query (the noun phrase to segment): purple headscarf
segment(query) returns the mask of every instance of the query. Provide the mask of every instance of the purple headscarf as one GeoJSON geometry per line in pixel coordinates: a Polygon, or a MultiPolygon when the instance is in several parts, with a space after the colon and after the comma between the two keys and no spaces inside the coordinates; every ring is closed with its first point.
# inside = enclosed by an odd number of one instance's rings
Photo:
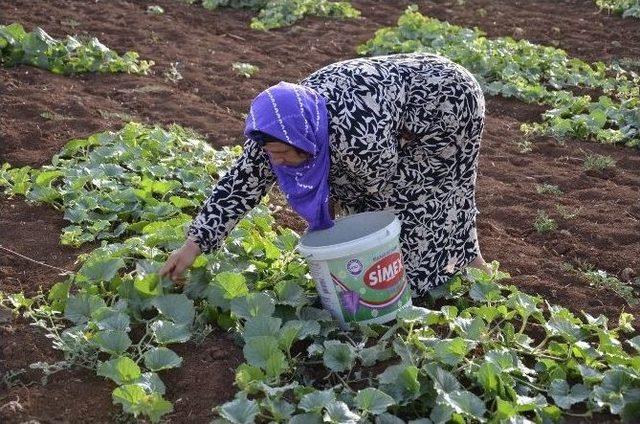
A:
{"type": "Polygon", "coordinates": [[[252,102],[249,113],[246,119],[244,135],[263,145],[262,135],[266,134],[310,154],[310,158],[299,166],[278,165],[270,164],[291,207],[308,222],[310,231],[325,229],[334,225],[329,212],[329,188],[328,179],[330,163],[328,121],[328,115],[325,99],[315,91],[304,86],[283,81],[261,92],[252,102]]]}

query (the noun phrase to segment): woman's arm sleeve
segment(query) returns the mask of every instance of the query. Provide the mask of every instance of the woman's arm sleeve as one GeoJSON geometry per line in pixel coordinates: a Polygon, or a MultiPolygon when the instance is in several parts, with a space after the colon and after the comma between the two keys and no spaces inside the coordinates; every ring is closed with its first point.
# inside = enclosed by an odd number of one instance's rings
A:
{"type": "Polygon", "coordinates": [[[224,239],[235,226],[250,210],[256,206],[271,187],[275,181],[275,176],[271,169],[267,155],[254,140],[248,138],[245,143],[243,153],[227,173],[221,177],[206,200],[197,216],[193,220],[187,231],[187,238],[197,243],[202,253],[208,253],[220,247],[224,239]]]}

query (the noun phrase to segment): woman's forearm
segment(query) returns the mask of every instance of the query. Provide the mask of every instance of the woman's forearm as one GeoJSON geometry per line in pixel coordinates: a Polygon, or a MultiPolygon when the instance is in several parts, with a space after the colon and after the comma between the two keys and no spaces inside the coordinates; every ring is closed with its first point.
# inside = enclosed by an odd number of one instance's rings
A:
{"type": "Polygon", "coordinates": [[[208,253],[220,247],[224,239],[235,226],[251,209],[257,205],[273,184],[275,178],[269,166],[267,157],[261,148],[253,140],[247,140],[243,154],[227,173],[223,175],[216,185],[187,230],[187,238],[195,242],[203,253],[208,253]]]}

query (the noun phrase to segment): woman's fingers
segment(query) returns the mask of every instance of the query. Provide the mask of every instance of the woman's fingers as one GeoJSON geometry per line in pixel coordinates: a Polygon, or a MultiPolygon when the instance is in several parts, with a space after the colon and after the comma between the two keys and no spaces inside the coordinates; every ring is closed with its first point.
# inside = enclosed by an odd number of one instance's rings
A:
{"type": "Polygon", "coordinates": [[[159,273],[160,277],[164,277],[170,274],[175,266],[175,257],[171,255],[160,270],[159,273]]]}
{"type": "Polygon", "coordinates": [[[179,281],[184,279],[183,275],[182,275],[188,266],[190,264],[187,264],[185,260],[181,258],[179,258],[178,260],[177,258],[175,265],[172,270],[171,275],[171,279],[175,282],[179,281]]]}
{"type": "Polygon", "coordinates": [[[183,274],[188,267],[193,263],[193,259],[183,250],[179,250],[172,253],[163,267],[160,269],[159,274],[162,277],[168,277],[174,282],[184,282],[184,278],[183,274]]]}

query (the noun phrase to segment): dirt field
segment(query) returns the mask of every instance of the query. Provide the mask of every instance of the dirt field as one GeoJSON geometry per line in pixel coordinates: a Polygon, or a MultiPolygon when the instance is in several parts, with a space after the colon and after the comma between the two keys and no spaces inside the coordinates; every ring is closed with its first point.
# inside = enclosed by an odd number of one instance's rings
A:
{"type": "MultiPolygon", "coordinates": [[[[0,68],[0,160],[17,165],[43,166],[70,139],[107,129],[117,129],[128,119],[161,124],[177,123],[197,129],[215,146],[242,143],[243,118],[253,97],[261,90],[282,80],[294,82],[321,66],[355,56],[355,47],[371,37],[377,28],[394,24],[410,1],[351,1],[364,15],[360,20],[341,21],[312,18],[290,28],[264,33],[248,29],[251,12],[226,10],[209,11],[172,0],[140,1],[3,0],[0,24],[19,22],[29,28],[39,25],[56,38],[71,33],[89,33],[117,51],[134,50],[156,63],[149,76],[105,75],[66,77],[31,67],[0,68]],[[237,76],[230,66],[235,61],[255,63],[261,70],[250,80],[237,76]],[[173,63],[184,78],[175,82],[164,77],[173,63]],[[156,16],[144,13],[148,5],[161,4],[166,14],[156,16]],[[41,117],[42,112],[53,113],[54,120],[41,117]]],[[[561,145],[550,139],[538,140],[531,153],[519,153],[520,123],[537,120],[544,108],[502,98],[489,97],[478,179],[479,236],[484,257],[498,260],[525,291],[542,295],[549,302],[615,319],[623,309],[637,316],[640,308],[631,308],[613,292],[595,289],[567,269],[567,264],[589,264],[624,279],[640,274],[640,154],[637,150],[580,142],[561,145]],[[608,154],[617,160],[616,168],[602,175],[584,171],[581,163],[587,153],[608,154]],[[532,226],[538,210],[544,210],[559,221],[559,231],[540,236],[532,226]],[[537,194],[535,184],[552,183],[564,190],[562,197],[537,194]],[[574,219],[562,219],[556,211],[556,204],[578,212],[574,219]]],[[[558,1],[468,0],[461,5],[456,1],[418,1],[421,12],[459,25],[480,27],[491,36],[508,35],[546,44],[553,44],[584,60],[602,60],[640,57],[640,21],[601,14],[591,0],[558,1]]],[[[112,384],[88,371],[78,370],[55,374],[47,386],[40,385],[40,375],[32,370],[18,377],[10,389],[0,381],[0,422],[16,423],[34,420],[44,423],[117,422],[121,407],[111,405],[112,384]]],[[[202,346],[184,345],[176,349],[184,359],[183,367],[162,374],[176,411],[168,416],[168,423],[207,422],[213,417],[210,408],[234,397],[233,370],[243,359],[230,336],[220,332],[211,335],[202,346]]],[[[65,226],[61,213],[49,207],[28,205],[21,198],[0,198],[0,244],[56,267],[73,270],[76,256],[95,247],[88,245],[78,250],[58,246],[60,230],[65,226]]],[[[24,368],[37,361],[53,362],[61,358],[37,329],[22,321],[0,314],[0,375],[24,368]]],[[[59,281],[58,271],[35,264],[0,250],[0,290],[32,294],[59,281]]]]}

